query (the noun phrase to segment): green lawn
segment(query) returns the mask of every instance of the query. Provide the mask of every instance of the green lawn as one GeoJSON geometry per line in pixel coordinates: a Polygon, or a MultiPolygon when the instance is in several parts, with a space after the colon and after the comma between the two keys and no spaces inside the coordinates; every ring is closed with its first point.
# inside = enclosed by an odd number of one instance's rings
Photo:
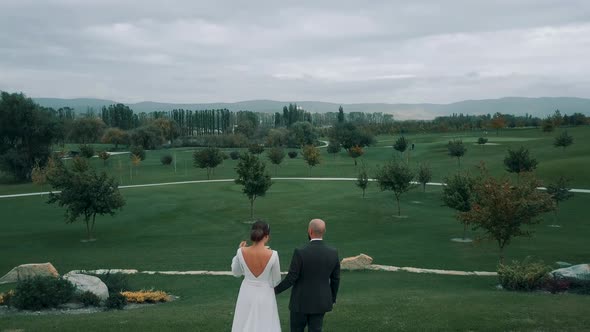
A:
{"type": "MultiPolygon", "coordinates": [[[[0,199],[0,276],[18,264],[50,261],[62,274],[72,269],[127,268],[143,270],[228,270],[238,244],[248,233],[249,204],[240,187],[232,182],[224,182],[121,189],[128,205],[114,217],[98,217],[96,228],[97,242],[81,243],[86,234],[82,223],[64,224],[62,208],[45,204],[47,197],[36,196],[0,199]]],[[[461,244],[449,240],[462,235],[462,226],[455,220],[453,211],[442,206],[439,187],[430,186],[425,193],[416,188],[402,197],[402,212],[407,218],[395,218],[396,211],[392,193],[382,192],[372,182],[364,200],[352,181],[311,181],[277,180],[266,196],[256,201],[254,214],[272,224],[271,247],[279,251],[282,269],[287,270],[293,248],[307,242],[306,225],[312,217],[321,217],[329,223],[326,240],[338,248],[341,258],[364,253],[373,257],[376,264],[460,270],[495,271],[498,251],[493,243],[461,244]]],[[[424,275],[395,272],[368,271],[343,273],[342,293],[335,311],[326,318],[326,331],[455,330],[588,330],[588,296],[506,292],[495,289],[497,278],[424,275]]],[[[179,330],[228,331],[240,280],[229,277],[139,275],[132,277],[134,287],[163,289],[181,297],[177,302],[127,311],[71,316],[0,316],[0,330],[9,329],[71,331],[146,330],[179,330]]],[[[590,160],[590,146],[582,144],[590,134],[590,128],[574,128],[569,130],[577,141],[565,151],[551,147],[554,134],[544,136],[537,130],[505,130],[497,138],[491,133],[489,142],[501,144],[482,147],[469,144],[461,169],[469,169],[480,160],[486,160],[493,174],[504,174],[501,164],[507,147],[527,146],[539,160],[538,177],[548,180],[562,173],[570,177],[575,187],[590,188],[590,173],[584,170],[590,160]]],[[[536,256],[550,264],[555,262],[588,263],[590,259],[587,246],[590,227],[587,216],[590,194],[577,194],[562,205],[556,217],[551,213],[536,228],[532,238],[516,238],[506,250],[507,260],[536,256]],[[561,228],[547,227],[554,223],[562,224],[561,228]]],[[[120,179],[124,185],[206,179],[205,171],[191,167],[191,148],[152,152],[130,180],[128,155],[114,156],[106,169],[120,179]],[[160,165],[159,158],[165,153],[177,154],[177,169],[160,165]]],[[[458,169],[456,161],[446,155],[445,146],[451,137],[440,135],[408,135],[416,145],[409,162],[428,161],[433,168],[437,182],[458,169]]],[[[355,177],[357,170],[349,157],[342,153],[334,159],[325,153],[324,163],[311,171],[314,177],[355,177]]],[[[391,145],[395,137],[383,135],[377,145],[368,149],[363,159],[371,168],[394,157],[391,145]]],[[[294,160],[287,159],[278,172],[279,177],[308,176],[308,170],[299,157],[294,160]]],[[[0,185],[0,194],[42,190],[30,184],[0,185]]],[[[234,178],[236,161],[226,160],[212,178],[234,178]]],[[[287,293],[279,298],[283,328],[288,326],[287,297],[287,293]]],[[[470,144],[479,136],[463,134],[462,139],[470,144]]],[[[96,167],[103,168],[101,160],[92,160],[96,167]]]]}
{"type": "MultiPolygon", "coordinates": [[[[590,297],[570,294],[555,295],[539,293],[524,293],[500,291],[495,289],[496,278],[421,275],[406,273],[369,272],[344,272],[342,276],[341,291],[334,311],[325,315],[325,331],[588,331],[588,309],[590,297]]],[[[181,297],[175,302],[131,310],[103,312],[94,314],[57,316],[32,316],[16,315],[0,317],[0,330],[53,331],[229,331],[240,281],[232,277],[148,276],[142,275],[131,277],[132,284],[137,287],[162,289],[181,297]]],[[[279,312],[283,331],[288,331],[288,294],[278,295],[279,312]]]]}

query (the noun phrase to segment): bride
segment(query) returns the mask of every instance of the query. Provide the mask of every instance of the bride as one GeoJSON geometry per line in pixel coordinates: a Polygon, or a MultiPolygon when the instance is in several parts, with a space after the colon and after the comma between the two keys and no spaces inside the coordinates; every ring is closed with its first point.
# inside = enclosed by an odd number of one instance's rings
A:
{"type": "Polygon", "coordinates": [[[236,305],[232,327],[232,331],[273,332],[281,331],[274,288],[281,280],[279,259],[277,252],[266,247],[270,234],[270,226],[262,221],[257,221],[252,225],[250,237],[253,244],[247,247],[245,240],[241,242],[231,265],[233,275],[237,277],[244,276],[240,289],[236,305]]]}

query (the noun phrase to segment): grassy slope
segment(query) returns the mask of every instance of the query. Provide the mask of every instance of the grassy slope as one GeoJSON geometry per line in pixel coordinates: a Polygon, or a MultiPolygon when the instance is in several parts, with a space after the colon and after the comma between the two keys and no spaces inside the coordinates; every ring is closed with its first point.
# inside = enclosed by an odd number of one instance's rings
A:
{"type": "MultiPolygon", "coordinates": [[[[342,288],[334,311],[325,317],[325,331],[423,331],[427,330],[496,331],[506,330],[581,331],[588,330],[587,319],[587,308],[590,303],[590,297],[566,294],[556,295],[537,293],[523,293],[499,291],[495,289],[495,278],[421,275],[404,273],[362,272],[344,272],[342,278],[342,288]]],[[[132,283],[137,287],[162,289],[182,297],[171,303],[120,312],[106,312],[89,315],[43,316],[7,316],[0,319],[0,328],[53,331],[126,331],[131,329],[145,331],[229,331],[240,281],[231,277],[147,276],[132,277],[132,283]]],[[[278,295],[279,312],[283,330],[288,332],[288,294],[278,295]]]]}
{"type": "MultiPolygon", "coordinates": [[[[100,217],[97,221],[97,243],[80,243],[86,232],[81,223],[66,225],[63,221],[63,209],[45,204],[43,196],[0,200],[2,214],[0,240],[0,275],[19,263],[51,261],[62,273],[74,269],[111,268],[135,268],[143,270],[227,270],[238,243],[247,236],[248,201],[234,183],[218,183],[123,189],[128,205],[115,217],[100,217]]],[[[373,183],[364,201],[352,182],[309,182],[277,181],[267,195],[256,202],[256,215],[270,222],[273,227],[271,247],[279,251],[283,269],[287,268],[293,247],[306,242],[305,227],[310,218],[320,216],[328,221],[328,240],[336,245],[344,258],[362,252],[373,256],[378,264],[469,270],[495,270],[497,257],[495,247],[487,242],[476,245],[452,243],[449,239],[460,235],[462,230],[450,210],[441,206],[439,187],[428,187],[426,194],[416,189],[402,198],[402,212],[408,219],[394,219],[395,207],[391,193],[379,192],[373,183]]],[[[376,331],[442,329],[475,330],[585,330],[589,297],[568,295],[528,294],[495,291],[496,278],[430,276],[400,273],[358,272],[344,274],[342,296],[336,310],[326,322],[326,329],[340,331],[372,330],[376,331]]],[[[160,288],[182,297],[178,302],[131,311],[60,317],[9,316],[0,318],[0,328],[23,328],[27,330],[93,330],[164,329],[216,331],[228,330],[239,281],[223,277],[185,277],[137,276],[132,279],[138,288],[160,288]]],[[[493,173],[502,174],[501,161],[508,146],[528,145],[540,161],[539,177],[549,178],[565,170],[577,187],[590,187],[590,175],[583,170],[590,151],[582,142],[590,132],[587,127],[570,130],[577,142],[565,151],[550,146],[554,134],[539,139],[539,131],[505,131],[497,138],[491,134],[490,140],[504,145],[471,146],[462,164],[465,169],[486,158],[493,173]]],[[[590,195],[579,194],[563,204],[556,222],[550,214],[545,223],[536,227],[533,238],[516,239],[507,249],[507,259],[520,259],[532,254],[550,263],[558,260],[580,263],[588,261],[586,245],[590,227],[585,217],[590,195]],[[548,228],[546,223],[561,223],[563,228],[548,228]]],[[[205,171],[190,167],[191,152],[176,151],[179,158],[177,173],[172,168],[159,165],[159,158],[165,151],[151,151],[132,183],[146,183],[204,179],[205,171]],[[184,174],[184,160],[189,164],[184,174]]],[[[446,156],[444,146],[450,137],[438,135],[409,136],[417,145],[410,162],[429,161],[435,171],[435,181],[456,170],[456,161],[446,156]]],[[[353,161],[343,153],[334,160],[326,155],[324,164],[312,170],[313,176],[355,176],[353,161]]],[[[388,161],[393,154],[390,146],[394,137],[382,137],[379,145],[368,149],[364,159],[370,167],[388,161]]],[[[303,160],[287,160],[279,170],[278,176],[308,176],[303,160]]],[[[125,168],[128,156],[113,157],[109,169],[129,185],[128,169],[117,171],[118,159],[125,168]]],[[[232,178],[235,161],[228,160],[216,171],[215,178],[232,178]]],[[[40,189],[31,185],[2,186],[0,193],[25,192],[40,189]]],[[[287,327],[287,295],[279,299],[283,328],[287,327]]],[[[478,137],[463,137],[465,143],[478,137]]]]}

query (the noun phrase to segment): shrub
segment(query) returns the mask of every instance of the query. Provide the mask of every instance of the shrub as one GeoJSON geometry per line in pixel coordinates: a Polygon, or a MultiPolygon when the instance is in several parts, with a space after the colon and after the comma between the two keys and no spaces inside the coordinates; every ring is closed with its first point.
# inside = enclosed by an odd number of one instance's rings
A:
{"type": "Polygon", "coordinates": [[[231,151],[229,155],[232,160],[236,160],[239,159],[240,153],[237,151],[231,151]]]}
{"type": "Polygon", "coordinates": [[[100,298],[95,294],[91,292],[87,291],[86,291],[79,295],[79,299],[82,304],[86,307],[90,306],[94,306],[96,307],[100,305],[100,298]]]}
{"type": "Polygon", "coordinates": [[[133,292],[120,292],[126,299],[128,303],[150,303],[167,302],[171,300],[168,294],[162,291],[145,291],[141,291],[133,292]]]}
{"type": "Polygon", "coordinates": [[[109,294],[109,298],[106,300],[105,305],[108,309],[113,309],[122,310],[127,303],[126,297],[122,295],[123,294],[116,292],[118,293],[111,293],[109,294]]]}
{"type": "Polygon", "coordinates": [[[222,153],[220,153],[223,160],[225,160],[229,159],[229,158],[228,154],[223,151],[220,152],[222,153]]]}
{"type": "Polygon", "coordinates": [[[248,147],[248,151],[253,154],[257,155],[261,154],[264,150],[264,147],[261,145],[257,144],[253,144],[248,147]]]}
{"type": "Polygon", "coordinates": [[[140,157],[141,160],[145,160],[146,154],[144,149],[140,146],[132,146],[130,149],[131,156],[135,155],[140,157]]]}
{"type": "Polygon", "coordinates": [[[289,158],[292,159],[296,158],[298,154],[298,152],[296,151],[289,151],[288,154],[289,158]]]}
{"type": "Polygon", "coordinates": [[[566,291],[570,288],[570,284],[571,284],[568,280],[556,278],[550,278],[552,277],[548,278],[544,288],[553,294],[566,291]]]}
{"type": "Polygon", "coordinates": [[[79,150],[80,148],[80,153],[83,157],[88,158],[90,158],[94,156],[95,152],[95,150],[93,146],[89,145],[80,145],[79,150]]]}
{"type": "Polygon", "coordinates": [[[540,288],[546,284],[548,279],[548,272],[552,269],[542,262],[534,262],[527,258],[521,262],[515,261],[510,264],[500,264],[498,268],[499,281],[503,288],[508,290],[531,291],[540,288]]]}
{"type": "Polygon", "coordinates": [[[23,279],[18,282],[16,288],[14,295],[10,298],[10,305],[22,310],[37,310],[45,308],[52,308],[71,300],[74,294],[75,286],[65,279],[50,277],[42,277],[38,276],[31,278],[23,279]]]}
{"type": "Polygon", "coordinates": [[[129,286],[128,275],[121,273],[108,273],[104,274],[94,275],[100,279],[104,282],[108,289],[109,293],[118,293],[124,291],[130,290],[129,286]]]}
{"type": "Polygon", "coordinates": [[[14,290],[9,290],[8,292],[4,293],[0,293],[0,305],[10,305],[10,301],[11,299],[14,295],[14,290]]]}
{"type": "Polygon", "coordinates": [[[160,160],[163,166],[164,165],[170,165],[172,163],[173,159],[173,157],[169,154],[165,154],[167,155],[162,156],[160,160]]]}

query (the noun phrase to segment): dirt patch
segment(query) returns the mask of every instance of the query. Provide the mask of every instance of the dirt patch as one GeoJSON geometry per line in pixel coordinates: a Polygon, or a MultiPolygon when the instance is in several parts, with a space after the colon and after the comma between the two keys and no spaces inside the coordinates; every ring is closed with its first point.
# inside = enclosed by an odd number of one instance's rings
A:
{"type": "Polygon", "coordinates": [[[469,243],[473,242],[473,240],[469,238],[453,238],[450,240],[454,242],[465,243],[469,243]]]}

